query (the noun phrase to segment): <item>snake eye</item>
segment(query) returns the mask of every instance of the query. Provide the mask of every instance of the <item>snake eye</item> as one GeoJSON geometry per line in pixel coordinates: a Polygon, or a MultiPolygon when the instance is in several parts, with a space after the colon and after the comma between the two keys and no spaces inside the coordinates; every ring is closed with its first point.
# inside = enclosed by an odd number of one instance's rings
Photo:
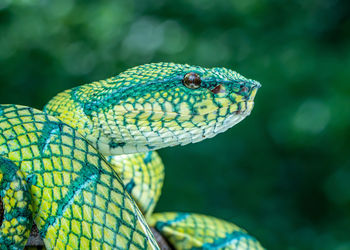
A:
{"type": "Polygon", "coordinates": [[[197,73],[191,72],[185,75],[182,81],[185,87],[192,89],[196,89],[200,87],[201,85],[201,80],[200,76],[197,73]]]}

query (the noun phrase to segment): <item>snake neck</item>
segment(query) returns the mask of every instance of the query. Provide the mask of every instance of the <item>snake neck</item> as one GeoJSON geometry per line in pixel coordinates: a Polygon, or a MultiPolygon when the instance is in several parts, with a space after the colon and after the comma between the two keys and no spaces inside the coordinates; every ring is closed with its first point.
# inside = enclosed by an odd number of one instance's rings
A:
{"type": "Polygon", "coordinates": [[[86,137],[91,134],[91,131],[93,131],[93,126],[90,119],[84,114],[82,105],[74,99],[74,95],[72,94],[73,90],[67,90],[61,93],[60,93],[49,102],[44,108],[44,112],[50,115],[54,116],[75,129],[82,135],[86,137]]]}

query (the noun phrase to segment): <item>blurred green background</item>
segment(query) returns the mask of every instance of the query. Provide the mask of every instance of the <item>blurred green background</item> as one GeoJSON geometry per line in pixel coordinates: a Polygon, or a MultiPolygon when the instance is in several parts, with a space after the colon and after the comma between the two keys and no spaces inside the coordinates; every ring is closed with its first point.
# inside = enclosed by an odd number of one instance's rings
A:
{"type": "Polygon", "coordinates": [[[256,105],[251,116],[232,129],[212,139],[194,145],[164,149],[160,151],[166,165],[166,181],[161,199],[156,211],[188,211],[213,215],[233,222],[245,228],[259,239],[267,249],[350,249],[350,10],[349,0],[297,0],[293,1],[263,0],[230,1],[224,0],[163,1],[159,0],[136,1],[126,0],[117,1],[23,0],[0,0],[0,102],[22,104],[41,109],[50,98],[60,91],[85,83],[110,77],[132,66],[152,62],[169,61],[207,66],[224,66],[235,70],[248,77],[260,81],[263,85],[256,98],[256,105]]]}

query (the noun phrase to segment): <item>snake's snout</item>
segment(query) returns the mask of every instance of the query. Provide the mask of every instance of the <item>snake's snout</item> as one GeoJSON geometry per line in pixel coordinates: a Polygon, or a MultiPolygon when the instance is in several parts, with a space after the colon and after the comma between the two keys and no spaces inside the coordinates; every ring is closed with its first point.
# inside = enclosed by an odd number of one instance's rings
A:
{"type": "Polygon", "coordinates": [[[249,86],[248,88],[247,101],[252,101],[250,102],[254,101],[254,99],[256,95],[258,89],[261,88],[262,85],[257,81],[253,80],[250,80],[248,86],[249,86]]]}
{"type": "Polygon", "coordinates": [[[261,88],[262,85],[257,81],[253,80],[253,88],[257,88],[257,89],[261,88]]]}

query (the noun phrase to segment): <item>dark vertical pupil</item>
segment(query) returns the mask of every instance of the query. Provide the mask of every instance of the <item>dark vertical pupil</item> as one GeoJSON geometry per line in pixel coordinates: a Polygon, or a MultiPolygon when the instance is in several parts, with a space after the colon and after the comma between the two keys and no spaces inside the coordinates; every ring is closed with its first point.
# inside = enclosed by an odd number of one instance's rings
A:
{"type": "Polygon", "coordinates": [[[201,79],[199,75],[193,72],[189,72],[191,73],[188,73],[184,76],[183,83],[186,87],[192,89],[196,89],[200,87],[201,85],[201,79]]]}

